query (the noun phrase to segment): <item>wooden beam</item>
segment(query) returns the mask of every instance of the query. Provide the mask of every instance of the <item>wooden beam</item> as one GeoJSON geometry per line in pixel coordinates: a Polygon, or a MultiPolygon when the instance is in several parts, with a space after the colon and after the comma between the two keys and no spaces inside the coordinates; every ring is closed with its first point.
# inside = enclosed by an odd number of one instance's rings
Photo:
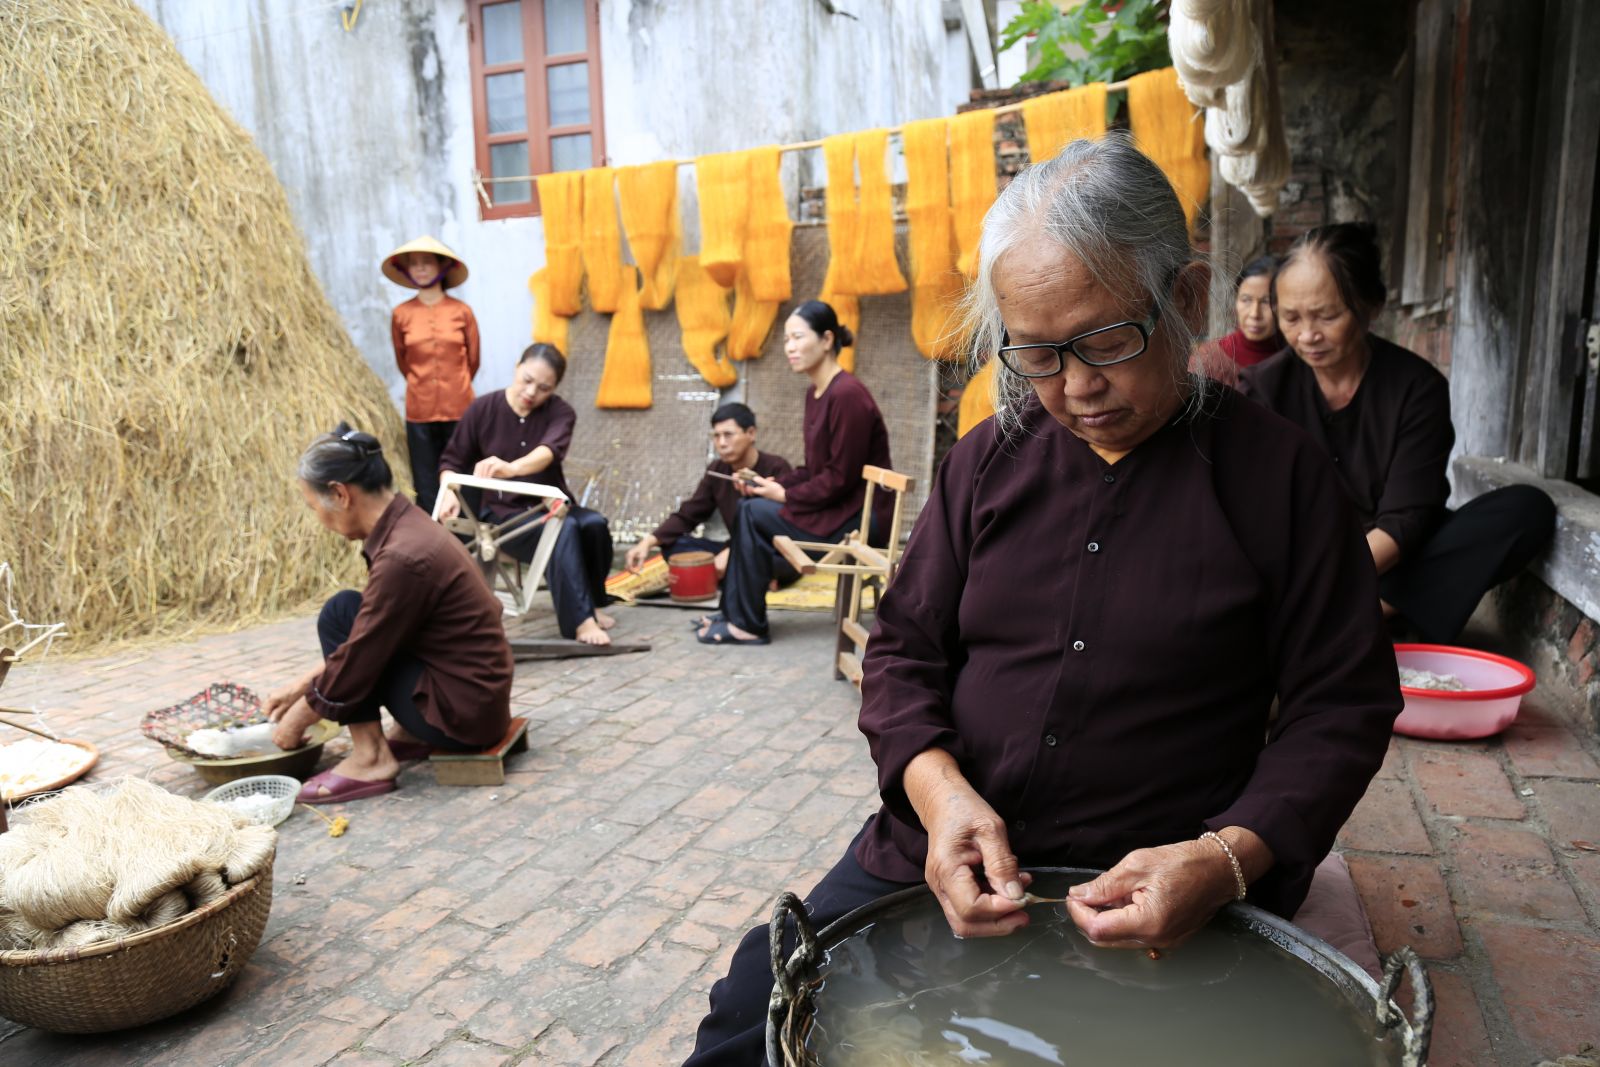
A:
{"type": "Polygon", "coordinates": [[[848,638],[860,649],[864,649],[868,641],[869,631],[857,621],[853,619],[846,618],[841,621],[841,629],[848,638]]]}
{"type": "Polygon", "coordinates": [[[892,470],[871,465],[864,465],[863,470],[863,478],[887,489],[901,493],[910,492],[915,482],[911,477],[892,470]]]}
{"type": "Polygon", "coordinates": [[[779,535],[774,538],[774,546],[782,557],[801,574],[813,574],[817,572],[817,562],[802,551],[793,539],[785,535],[779,535]]]}
{"type": "Polygon", "coordinates": [[[837,669],[859,689],[862,683],[863,673],[861,665],[857,657],[847,652],[840,652],[837,658],[837,669]]]}

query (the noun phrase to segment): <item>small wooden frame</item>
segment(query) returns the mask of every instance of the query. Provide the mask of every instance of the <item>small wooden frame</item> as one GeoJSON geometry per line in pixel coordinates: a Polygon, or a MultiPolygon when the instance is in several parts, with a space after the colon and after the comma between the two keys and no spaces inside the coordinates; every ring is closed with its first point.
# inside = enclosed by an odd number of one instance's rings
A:
{"type": "Polygon", "coordinates": [[[475,752],[458,752],[436,749],[429,756],[430,763],[434,766],[437,780],[442,785],[465,786],[492,786],[505,784],[505,760],[510,755],[527,750],[527,719],[520,717],[512,717],[506,736],[494,746],[475,752]]]}
{"type": "Polygon", "coordinates": [[[453,532],[470,538],[468,550],[478,562],[492,590],[498,582],[511,596],[514,608],[508,613],[519,616],[530,611],[571,502],[565,493],[553,487],[526,482],[476,477],[452,472],[444,472],[432,516],[453,532]],[[529,498],[529,511],[494,526],[475,516],[462,489],[500,492],[529,498]],[[531,535],[536,530],[541,535],[531,562],[525,564],[504,549],[508,543],[531,535]],[[439,519],[449,495],[454,495],[461,505],[458,514],[449,520],[439,519]]]}
{"type": "Polygon", "coordinates": [[[870,546],[860,530],[852,532],[839,543],[799,542],[781,534],[772,541],[777,552],[802,574],[826,573],[838,575],[838,585],[835,604],[835,621],[838,631],[833,668],[835,679],[847,679],[860,688],[862,676],[861,664],[869,632],[859,621],[864,585],[875,584],[880,599],[898,569],[904,498],[915,482],[907,475],[868,464],[861,470],[866,486],[863,503],[863,524],[870,524],[875,489],[896,493],[885,550],[870,546]]]}

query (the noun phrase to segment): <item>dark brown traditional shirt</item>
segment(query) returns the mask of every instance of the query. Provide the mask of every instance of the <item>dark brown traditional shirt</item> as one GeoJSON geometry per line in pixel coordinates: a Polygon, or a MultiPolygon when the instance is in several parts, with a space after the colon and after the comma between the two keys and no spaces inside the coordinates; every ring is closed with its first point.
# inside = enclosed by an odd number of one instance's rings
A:
{"type": "MultiPolygon", "coordinates": [[[[653,531],[663,553],[670,552],[672,545],[709,519],[714,512],[720,514],[725,526],[731,531],[735,523],[740,502],[744,499],[735,484],[721,478],[703,475],[693,494],[687,499],[653,531]]],[[[785,458],[772,453],[758,451],[752,470],[768,479],[779,479],[793,469],[785,458]]],[[[719,459],[712,462],[706,470],[722,474],[733,474],[733,466],[719,459]]]]}
{"type": "Polygon", "coordinates": [[[502,608],[460,542],[404,496],[397,494],[375,525],[362,550],[369,567],[369,578],[350,636],[327,660],[306,699],[323,717],[344,723],[347,709],[367,704],[394,656],[403,652],[421,661],[424,667],[413,699],[428,722],[462,743],[487,746],[502,739],[508,726],[513,660],[502,622],[502,608]]]}
{"type": "Polygon", "coordinates": [[[1372,358],[1352,401],[1340,411],[1330,411],[1312,370],[1289,349],[1240,372],[1239,390],[1304,429],[1330,458],[1365,530],[1382,529],[1398,543],[1402,560],[1420,550],[1446,513],[1448,463],[1454,440],[1447,379],[1426,360],[1379,337],[1370,337],[1372,358]]]}
{"type": "MultiPolygon", "coordinates": [[[[867,463],[888,469],[892,466],[886,425],[871,392],[853,375],[843,370],[832,379],[820,398],[807,386],[803,419],[804,465],[779,479],[787,491],[783,517],[817,536],[831,535],[862,509],[866,484],[860,473],[867,463]]],[[[888,493],[875,494],[876,530],[886,532],[894,504],[888,493]]]]}
{"type": "MultiPolygon", "coordinates": [[[[470,474],[478,461],[493,456],[509,462],[519,459],[543,444],[554,452],[554,461],[542,472],[512,480],[550,486],[572,496],[565,479],[562,464],[571,442],[577,418],[573,407],[560,396],[550,396],[543,405],[522,416],[514,410],[502,389],[474,400],[460,420],[440,460],[440,470],[470,474]]],[[[485,504],[497,523],[529,509],[536,501],[528,497],[491,492],[485,494],[485,504]]]]}
{"type": "Polygon", "coordinates": [[[952,752],[966,777],[1008,824],[1010,844],[1024,864],[1110,867],[1132,849],[1171,843],[1232,824],[1252,829],[1272,848],[1277,864],[1252,889],[1252,900],[1289,915],[1380,763],[1401,701],[1393,652],[1383,637],[1372,561],[1328,461],[1301,431],[1224,389],[1205,415],[1173,421],[1112,465],[1029,401],[1020,434],[1000,443],[990,421],[962,439],[945,459],[882,608],[866,654],[860,723],[878,767],[883,807],[869,824],[856,856],[873,875],[905,882],[921,881],[928,839],[902,787],[911,758],[934,746],[952,752]],[[1280,712],[1268,727],[1274,695],[1280,712]]]}

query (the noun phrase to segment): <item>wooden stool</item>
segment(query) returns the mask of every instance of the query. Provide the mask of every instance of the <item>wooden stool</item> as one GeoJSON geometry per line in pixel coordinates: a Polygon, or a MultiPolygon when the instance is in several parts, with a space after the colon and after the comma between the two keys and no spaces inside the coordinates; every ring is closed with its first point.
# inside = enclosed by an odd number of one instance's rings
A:
{"type": "Polygon", "coordinates": [[[527,750],[527,719],[513,716],[505,736],[495,745],[476,752],[454,752],[435,748],[428,758],[435,768],[437,780],[442,785],[465,786],[496,786],[505,782],[505,760],[507,756],[527,750]]]}

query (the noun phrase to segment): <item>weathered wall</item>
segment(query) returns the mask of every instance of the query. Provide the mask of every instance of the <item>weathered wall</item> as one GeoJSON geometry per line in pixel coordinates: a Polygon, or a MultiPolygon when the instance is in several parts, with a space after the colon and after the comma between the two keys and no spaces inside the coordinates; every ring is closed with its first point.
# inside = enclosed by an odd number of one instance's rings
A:
{"type": "MultiPolygon", "coordinates": [[[[389,0],[364,6],[354,32],[342,31],[338,6],[308,8],[303,0],[138,0],[171,34],[215,97],[251,131],[278,172],[307,242],[311,262],[359,348],[399,397],[402,390],[389,342],[389,310],[402,296],[376,269],[382,254],[418,233],[432,232],[467,259],[473,275],[459,293],[478,314],[485,346],[479,389],[503,384],[530,333],[531,302],[525,280],[543,261],[542,226],[536,218],[481,221],[471,182],[474,158],[465,0],[389,0]]],[[[813,0],[750,5],[746,0],[602,0],[600,17],[606,144],[613,163],[624,164],[792,140],[951,112],[964,96],[967,73],[958,32],[945,29],[940,4],[916,0],[852,0],[831,5],[854,15],[832,14],[813,0]]],[[[800,154],[784,168],[792,189],[821,180],[820,155],[800,154]]]]}

